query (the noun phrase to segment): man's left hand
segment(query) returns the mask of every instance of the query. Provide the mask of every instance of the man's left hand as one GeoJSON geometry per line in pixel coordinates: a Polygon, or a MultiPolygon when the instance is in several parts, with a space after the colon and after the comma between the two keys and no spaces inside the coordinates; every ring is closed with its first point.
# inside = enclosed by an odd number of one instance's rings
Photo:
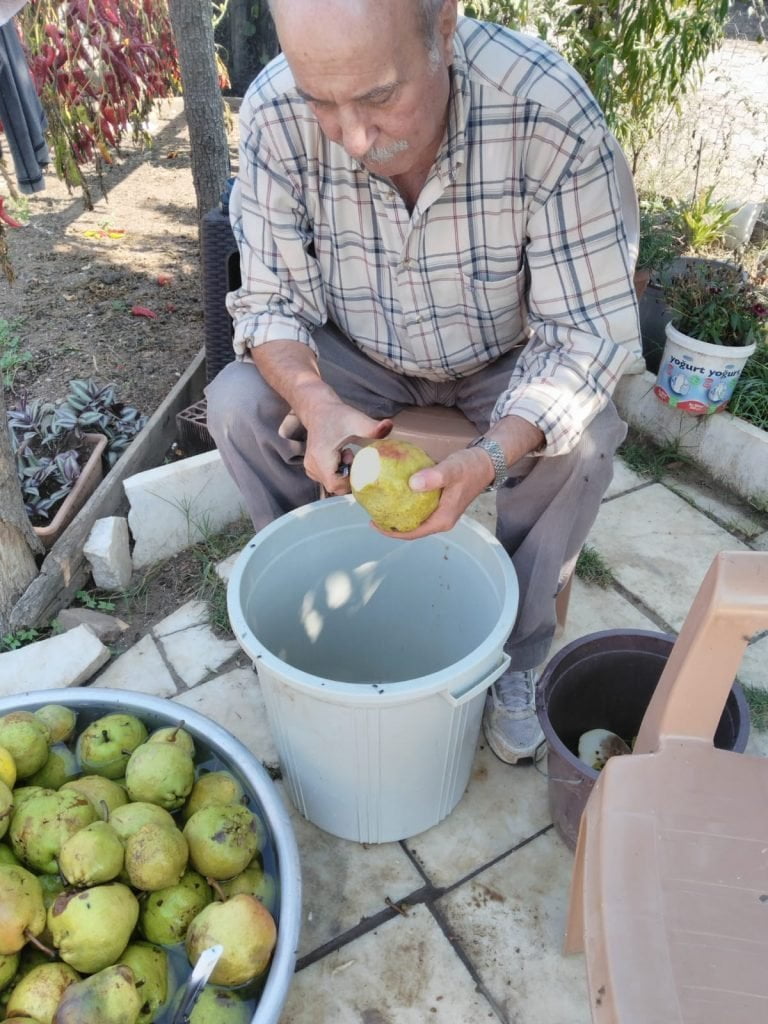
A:
{"type": "Polygon", "coordinates": [[[487,488],[494,478],[493,467],[488,457],[481,449],[463,449],[451,455],[433,467],[419,471],[411,476],[409,485],[413,491],[442,490],[440,501],[435,511],[417,529],[407,532],[389,531],[376,527],[381,533],[397,539],[410,540],[447,531],[453,528],[474,499],[487,488]]]}

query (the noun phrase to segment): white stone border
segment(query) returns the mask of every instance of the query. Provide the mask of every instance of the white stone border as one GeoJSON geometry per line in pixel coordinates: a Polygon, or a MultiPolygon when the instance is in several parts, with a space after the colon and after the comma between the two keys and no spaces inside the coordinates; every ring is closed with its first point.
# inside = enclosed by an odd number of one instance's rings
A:
{"type": "Polygon", "coordinates": [[[626,375],[619,382],[614,397],[619,412],[627,422],[659,443],[679,442],[683,452],[712,476],[745,500],[752,502],[759,508],[768,510],[768,433],[725,412],[706,417],[698,417],[669,408],[654,395],[655,375],[646,370],[641,374],[626,375]]]}

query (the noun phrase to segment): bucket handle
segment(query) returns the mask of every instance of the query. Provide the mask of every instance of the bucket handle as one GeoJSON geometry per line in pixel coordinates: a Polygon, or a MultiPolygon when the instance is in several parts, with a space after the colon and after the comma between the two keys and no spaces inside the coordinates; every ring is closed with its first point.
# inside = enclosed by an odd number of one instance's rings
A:
{"type": "Polygon", "coordinates": [[[510,664],[510,656],[503,652],[500,664],[493,668],[487,676],[478,682],[472,684],[466,689],[452,692],[442,691],[442,696],[454,707],[459,707],[487,688],[500,677],[510,664]]]}

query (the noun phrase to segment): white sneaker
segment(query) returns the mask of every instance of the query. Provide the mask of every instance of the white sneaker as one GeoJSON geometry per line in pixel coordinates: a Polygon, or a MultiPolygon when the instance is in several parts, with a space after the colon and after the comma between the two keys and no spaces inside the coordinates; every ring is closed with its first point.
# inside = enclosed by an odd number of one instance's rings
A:
{"type": "Polygon", "coordinates": [[[523,759],[537,760],[545,753],[546,741],[535,710],[536,676],[534,670],[508,671],[493,684],[487,697],[483,718],[483,730],[491,750],[505,763],[514,764],[523,759]]]}

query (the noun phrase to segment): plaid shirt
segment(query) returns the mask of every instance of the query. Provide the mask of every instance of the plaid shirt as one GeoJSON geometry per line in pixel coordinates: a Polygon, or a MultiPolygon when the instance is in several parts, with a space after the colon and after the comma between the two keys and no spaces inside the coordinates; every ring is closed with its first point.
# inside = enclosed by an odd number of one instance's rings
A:
{"type": "Polygon", "coordinates": [[[524,346],[506,391],[497,400],[491,422],[513,413],[537,425],[546,437],[545,455],[559,455],[573,449],[586,425],[608,400],[621,373],[640,357],[637,307],[611,152],[603,115],[577,73],[543,42],[476,20],[460,19],[455,38],[448,123],[442,147],[412,213],[388,180],[371,173],[323,135],[307,103],[299,97],[284,57],[276,58],[251,85],[241,108],[240,174],[231,198],[232,225],[240,248],[242,287],[228,296],[228,308],[235,322],[234,348],[241,359],[249,348],[274,340],[295,340],[314,348],[312,332],[329,318],[372,359],[400,373],[442,382],[468,375],[516,346],[524,346]]]}

